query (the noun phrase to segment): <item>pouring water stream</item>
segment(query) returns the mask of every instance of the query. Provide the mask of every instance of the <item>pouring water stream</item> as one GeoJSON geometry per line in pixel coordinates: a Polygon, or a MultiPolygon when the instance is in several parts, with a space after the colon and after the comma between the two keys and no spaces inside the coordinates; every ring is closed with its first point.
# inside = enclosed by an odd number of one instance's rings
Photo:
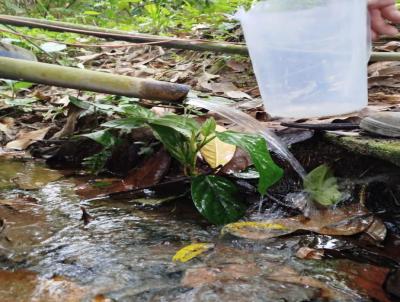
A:
{"type": "Polygon", "coordinates": [[[202,100],[197,98],[192,98],[186,104],[206,109],[213,112],[217,113],[244,128],[255,133],[262,135],[268,143],[270,149],[283,159],[288,161],[301,178],[304,179],[307,173],[299,162],[288,149],[280,140],[276,135],[267,129],[259,122],[253,118],[249,115],[237,109],[228,106],[224,104],[212,102],[206,100],[202,100]]]}

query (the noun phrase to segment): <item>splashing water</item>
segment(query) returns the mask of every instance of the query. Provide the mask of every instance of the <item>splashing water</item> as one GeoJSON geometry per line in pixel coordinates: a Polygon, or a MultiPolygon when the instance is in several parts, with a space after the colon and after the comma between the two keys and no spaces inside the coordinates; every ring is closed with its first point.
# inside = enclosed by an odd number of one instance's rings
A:
{"type": "Polygon", "coordinates": [[[276,135],[267,129],[259,122],[253,118],[249,115],[239,110],[220,103],[203,100],[197,98],[193,99],[188,100],[187,104],[194,106],[203,108],[213,112],[217,113],[244,128],[255,133],[262,135],[269,144],[269,148],[279,156],[288,161],[296,172],[298,173],[300,177],[304,179],[306,175],[306,173],[303,167],[288,149],[280,140],[276,135]]]}

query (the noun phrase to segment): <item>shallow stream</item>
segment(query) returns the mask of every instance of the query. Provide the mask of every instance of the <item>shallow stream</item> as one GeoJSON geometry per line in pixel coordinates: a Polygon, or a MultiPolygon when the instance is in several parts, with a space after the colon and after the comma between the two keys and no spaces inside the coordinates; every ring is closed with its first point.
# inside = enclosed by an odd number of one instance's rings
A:
{"type": "Polygon", "coordinates": [[[189,203],[182,200],[154,208],[137,204],[134,200],[103,200],[84,202],[75,193],[74,188],[83,181],[79,178],[66,177],[46,169],[38,163],[1,160],[0,171],[10,171],[0,175],[0,217],[6,226],[0,235],[0,294],[2,302],[15,301],[371,301],[396,301],[387,295],[383,287],[390,270],[394,270],[400,264],[400,238],[392,235],[389,249],[377,246],[372,249],[360,247],[353,239],[320,235],[308,232],[260,241],[245,240],[227,236],[221,237],[219,228],[209,225],[199,217],[189,203]],[[171,258],[179,249],[194,242],[214,243],[215,247],[207,253],[186,263],[174,263],[171,258]],[[326,250],[323,259],[300,259],[299,252],[303,248],[326,250]],[[81,205],[94,218],[86,225],[82,219],[81,205]]]}

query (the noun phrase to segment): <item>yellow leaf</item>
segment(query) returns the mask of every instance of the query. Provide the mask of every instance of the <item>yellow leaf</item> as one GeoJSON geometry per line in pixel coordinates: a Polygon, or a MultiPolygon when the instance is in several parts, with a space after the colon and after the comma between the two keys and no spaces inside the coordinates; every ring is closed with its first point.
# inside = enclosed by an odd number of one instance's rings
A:
{"type": "Polygon", "coordinates": [[[178,261],[184,263],[204,253],[213,248],[214,248],[214,244],[203,243],[200,243],[196,244],[192,244],[185,247],[180,250],[174,255],[173,260],[174,261],[178,261]]]}
{"type": "Polygon", "coordinates": [[[222,234],[230,234],[241,238],[254,239],[258,240],[271,238],[281,236],[295,231],[282,224],[271,222],[250,222],[242,222],[232,223],[225,226],[222,230],[222,234]]]}
{"type": "MultiPolygon", "coordinates": [[[[225,166],[229,162],[230,162],[234,155],[236,150],[236,146],[229,144],[223,142],[217,138],[216,138],[210,142],[203,147],[200,152],[204,159],[212,168],[216,168],[219,166],[225,166]]],[[[224,132],[228,130],[221,126],[217,125],[216,130],[218,132],[224,132]]]]}

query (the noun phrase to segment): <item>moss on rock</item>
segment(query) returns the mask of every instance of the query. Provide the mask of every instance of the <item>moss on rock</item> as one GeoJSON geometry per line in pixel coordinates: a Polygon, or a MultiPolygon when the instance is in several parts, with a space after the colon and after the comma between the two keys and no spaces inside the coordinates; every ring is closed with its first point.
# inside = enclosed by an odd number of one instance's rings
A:
{"type": "Polygon", "coordinates": [[[342,136],[330,133],[326,133],[325,137],[328,141],[341,146],[355,153],[370,156],[384,160],[392,163],[400,167],[400,140],[396,139],[374,138],[370,137],[352,136],[342,136]]]}

